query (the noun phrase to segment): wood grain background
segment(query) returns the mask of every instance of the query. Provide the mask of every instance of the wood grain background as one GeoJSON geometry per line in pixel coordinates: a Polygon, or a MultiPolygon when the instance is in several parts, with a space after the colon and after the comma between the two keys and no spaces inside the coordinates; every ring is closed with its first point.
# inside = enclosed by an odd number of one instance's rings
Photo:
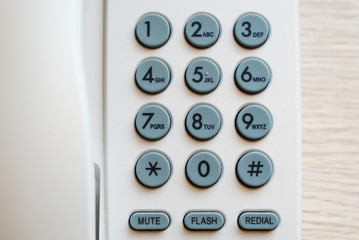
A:
{"type": "Polygon", "coordinates": [[[305,240],[333,239],[350,240],[359,240],[359,0],[300,0],[302,82],[303,126],[303,196],[302,235],[305,240]]]}

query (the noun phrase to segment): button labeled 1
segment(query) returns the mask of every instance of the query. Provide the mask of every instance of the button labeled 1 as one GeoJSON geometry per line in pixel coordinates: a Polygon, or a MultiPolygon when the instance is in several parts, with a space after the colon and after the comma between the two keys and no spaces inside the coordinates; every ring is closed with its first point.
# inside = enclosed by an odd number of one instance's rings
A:
{"type": "Polygon", "coordinates": [[[136,26],[135,32],[137,40],[145,47],[152,48],[157,48],[163,46],[168,40],[170,36],[171,31],[170,26],[166,18],[159,14],[152,13],[144,16],[139,20],[136,26]]]}
{"type": "Polygon", "coordinates": [[[216,136],[220,129],[221,125],[221,117],[216,109],[208,105],[199,105],[192,108],[189,112],[186,117],[185,123],[187,132],[194,138],[198,140],[208,140],[216,136]]]}
{"type": "Polygon", "coordinates": [[[235,123],[237,131],[241,136],[249,140],[258,140],[266,136],[272,127],[272,118],[268,110],[261,106],[257,105],[248,105],[240,110],[236,118],[235,123]]]}
{"type": "Polygon", "coordinates": [[[140,110],[136,115],[135,124],[136,129],[140,136],[148,140],[158,140],[162,138],[167,134],[170,129],[171,123],[171,119],[167,111],[162,107],[158,105],[147,105],[140,110]]]}

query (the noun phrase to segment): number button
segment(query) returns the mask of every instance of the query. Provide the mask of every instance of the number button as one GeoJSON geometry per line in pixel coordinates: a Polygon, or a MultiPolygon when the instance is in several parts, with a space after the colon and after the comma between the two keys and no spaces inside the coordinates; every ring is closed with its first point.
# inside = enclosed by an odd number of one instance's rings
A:
{"type": "Polygon", "coordinates": [[[234,36],[237,42],[242,46],[246,48],[251,48],[249,49],[257,48],[263,45],[267,41],[269,34],[270,30],[269,29],[269,25],[265,18],[255,13],[247,13],[239,18],[236,23],[234,27],[234,36]]]}
{"type": "Polygon", "coordinates": [[[187,132],[194,138],[198,140],[208,140],[216,136],[220,129],[221,125],[221,117],[216,109],[208,105],[197,105],[190,110],[186,117],[185,123],[187,132]]]}
{"type": "Polygon", "coordinates": [[[135,120],[135,125],[136,129],[140,136],[148,140],[158,140],[162,138],[167,134],[170,129],[171,125],[171,120],[170,116],[167,111],[162,107],[158,105],[147,105],[140,110],[137,114],[135,120]]]}
{"type": "Polygon", "coordinates": [[[166,63],[158,59],[152,58],[153,59],[148,59],[141,62],[136,71],[135,78],[137,86],[143,91],[150,94],[154,94],[159,93],[165,90],[169,84],[171,79],[171,74],[169,68],[166,63]]]}
{"type": "Polygon", "coordinates": [[[216,89],[220,81],[221,75],[220,71],[216,63],[208,59],[203,58],[201,59],[197,59],[190,63],[186,70],[185,77],[186,83],[189,88],[193,91],[197,93],[202,94],[209,93],[216,89]]]}
{"type": "Polygon", "coordinates": [[[237,177],[240,182],[245,185],[252,188],[256,188],[262,186],[268,182],[271,177],[273,169],[271,161],[266,155],[260,152],[249,152],[242,156],[237,163],[236,170],[237,177]]]}
{"type": "Polygon", "coordinates": [[[217,20],[212,16],[208,14],[202,13],[201,14],[197,14],[191,17],[188,21],[185,27],[185,36],[189,44],[195,47],[200,48],[206,48],[210,47],[216,43],[220,34],[220,28],[217,20]]]}
{"type": "Polygon", "coordinates": [[[154,188],[159,187],[167,182],[171,174],[171,166],[169,161],[166,156],[160,153],[156,152],[148,152],[141,156],[138,160],[135,167],[135,172],[137,180],[143,185],[147,187],[154,188]]]}
{"type": "Polygon", "coordinates": [[[206,188],[214,185],[219,179],[221,175],[222,171],[222,166],[219,158],[215,155],[209,152],[199,152],[191,156],[187,163],[185,168],[187,179],[195,186],[202,188],[206,188]]]}
{"type": "Polygon", "coordinates": [[[157,48],[163,46],[168,40],[170,36],[171,31],[169,23],[165,17],[159,14],[151,13],[153,14],[148,14],[142,17],[138,22],[136,26],[135,31],[136,37],[140,44],[141,44],[145,47],[152,48],[157,48]]]}
{"type": "Polygon", "coordinates": [[[258,93],[264,90],[268,85],[271,79],[271,73],[269,68],[265,62],[259,59],[255,58],[248,58],[241,62],[238,66],[235,72],[235,82],[238,88],[243,91],[247,93],[254,94],[258,93]]]}
{"type": "Polygon", "coordinates": [[[238,133],[243,137],[249,140],[258,140],[266,136],[270,130],[272,126],[272,119],[270,114],[268,110],[262,106],[256,105],[248,105],[239,111],[236,117],[235,124],[238,133]]]}

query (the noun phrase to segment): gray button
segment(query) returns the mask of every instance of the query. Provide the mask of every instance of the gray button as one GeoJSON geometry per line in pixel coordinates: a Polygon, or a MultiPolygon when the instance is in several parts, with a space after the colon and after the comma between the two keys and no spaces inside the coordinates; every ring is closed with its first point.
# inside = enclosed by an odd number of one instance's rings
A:
{"type": "Polygon", "coordinates": [[[159,14],[152,13],[144,16],[139,20],[136,26],[135,32],[137,40],[144,46],[150,48],[157,48],[163,46],[168,40],[170,36],[171,31],[170,26],[166,18],[159,14]]]}
{"type": "Polygon", "coordinates": [[[258,140],[266,136],[270,130],[272,125],[272,119],[270,114],[267,109],[261,106],[257,105],[249,105],[240,110],[241,111],[237,114],[235,122],[236,128],[239,134],[243,137],[249,140],[258,140]]]}
{"type": "Polygon", "coordinates": [[[186,117],[185,123],[187,131],[190,135],[196,139],[201,140],[207,140],[212,138],[217,135],[220,129],[221,125],[221,117],[216,109],[208,105],[197,105],[189,111],[186,117]]]}
{"type": "Polygon", "coordinates": [[[249,187],[255,188],[262,186],[268,182],[271,177],[273,170],[272,164],[270,159],[264,154],[260,152],[249,152],[242,156],[237,163],[236,170],[237,177],[241,183],[249,187]]]}
{"type": "Polygon", "coordinates": [[[167,134],[170,129],[171,124],[171,120],[169,115],[167,111],[162,107],[158,105],[148,105],[144,107],[137,113],[135,121],[135,126],[138,133],[144,138],[148,140],[157,140],[163,138],[167,134]]]}
{"type": "Polygon", "coordinates": [[[248,58],[241,62],[238,66],[235,73],[235,81],[238,88],[247,93],[253,94],[258,93],[264,90],[268,85],[271,79],[271,73],[269,68],[267,64],[263,61],[257,58],[248,58]]]}
{"type": "Polygon", "coordinates": [[[234,36],[237,42],[242,46],[246,48],[250,48],[250,49],[259,47],[265,43],[268,38],[269,34],[269,25],[265,18],[255,13],[247,13],[239,18],[236,23],[234,27],[234,36]]]}
{"type": "Polygon", "coordinates": [[[244,230],[261,231],[269,231],[273,230],[278,226],[279,222],[279,217],[273,212],[268,212],[262,211],[264,212],[256,211],[246,211],[248,212],[243,212],[238,218],[238,224],[240,228],[244,230]]]}
{"type": "Polygon", "coordinates": [[[220,81],[221,75],[220,71],[216,63],[209,59],[201,58],[203,59],[197,59],[190,63],[186,70],[185,77],[186,83],[188,87],[192,90],[197,93],[203,94],[208,93],[216,89],[220,81]]]}
{"type": "Polygon", "coordinates": [[[207,152],[198,152],[192,156],[187,162],[186,167],[186,175],[189,181],[194,185],[198,187],[204,188],[209,187],[215,184],[219,179],[221,175],[222,171],[222,166],[220,161],[217,156],[211,153],[207,152]]]}
{"type": "Polygon", "coordinates": [[[220,28],[217,20],[213,16],[204,13],[200,13],[193,16],[189,19],[185,27],[185,36],[188,42],[193,46],[199,48],[207,48],[215,44],[220,34],[220,28]]]}
{"type": "Polygon", "coordinates": [[[162,231],[168,228],[170,224],[170,219],[168,215],[167,214],[163,212],[154,211],[152,212],[136,212],[131,215],[129,220],[129,224],[132,229],[139,231],[162,231]]]}
{"type": "Polygon", "coordinates": [[[162,60],[151,58],[153,59],[147,59],[140,63],[136,70],[135,79],[138,87],[142,90],[147,93],[153,94],[161,92],[166,89],[169,83],[171,78],[171,74],[168,66],[162,60]]]}
{"type": "Polygon", "coordinates": [[[220,230],[223,226],[225,222],[225,220],[222,214],[218,212],[210,211],[199,211],[197,212],[190,212],[185,215],[184,220],[184,225],[188,230],[199,231],[215,231],[220,230]]]}
{"type": "Polygon", "coordinates": [[[148,152],[141,156],[138,160],[135,167],[135,171],[136,177],[140,183],[147,187],[155,188],[161,186],[167,182],[171,174],[171,166],[169,160],[163,154],[156,152],[148,152]]]}

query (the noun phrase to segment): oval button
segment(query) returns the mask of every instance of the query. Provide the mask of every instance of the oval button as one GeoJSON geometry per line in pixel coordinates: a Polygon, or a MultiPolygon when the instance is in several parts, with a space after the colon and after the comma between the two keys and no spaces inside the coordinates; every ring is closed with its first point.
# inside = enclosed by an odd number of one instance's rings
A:
{"type": "Polygon", "coordinates": [[[273,212],[258,212],[252,211],[254,212],[243,212],[238,218],[238,224],[240,228],[244,230],[261,231],[269,231],[273,230],[278,226],[279,222],[279,217],[273,212]]]}
{"type": "Polygon", "coordinates": [[[184,219],[184,223],[185,227],[189,230],[198,231],[215,231],[220,230],[223,226],[225,221],[223,216],[221,213],[217,212],[204,212],[198,211],[200,212],[190,212],[185,215],[184,219]]]}
{"type": "Polygon", "coordinates": [[[155,211],[157,212],[136,212],[131,215],[129,221],[130,227],[135,230],[140,231],[162,231],[166,229],[167,229],[170,224],[170,219],[168,215],[163,212],[159,212],[155,211]]]}

